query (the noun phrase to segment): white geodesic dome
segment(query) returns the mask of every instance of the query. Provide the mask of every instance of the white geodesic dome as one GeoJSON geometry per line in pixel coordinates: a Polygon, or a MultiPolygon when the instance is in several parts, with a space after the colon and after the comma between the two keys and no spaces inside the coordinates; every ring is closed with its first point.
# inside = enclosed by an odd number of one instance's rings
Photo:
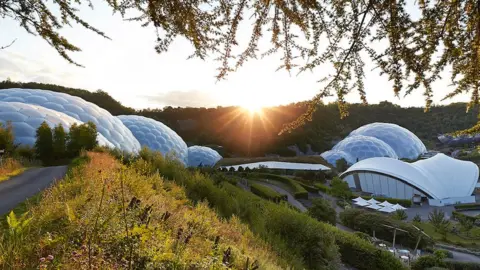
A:
{"type": "Polygon", "coordinates": [[[320,156],[325,159],[328,163],[334,166],[336,166],[336,161],[343,158],[347,163],[349,165],[351,165],[355,163],[356,161],[354,157],[353,157],[349,154],[343,151],[331,150],[330,150],[322,153],[320,156]]]}
{"type": "Polygon", "coordinates": [[[374,137],[359,135],[350,136],[341,141],[334,146],[332,150],[341,151],[347,153],[354,158],[355,161],[358,161],[374,157],[381,157],[398,158],[397,154],[388,144],[374,137]]]}
{"type": "Polygon", "coordinates": [[[395,152],[399,158],[416,159],[423,153],[427,152],[427,149],[420,139],[414,134],[408,130],[398,125],[389,123],[377,123],[379,122],[365,125],[351,132],[349,136],[355,136],[360,135],[374,137],[388,144],[395,152]]]}
{"type": "Polygon", "coordinates": [[[191,167],[205,166],[212,167],[220,160],[222,159],[222,156],[216,151],[208,147],[200,146],[192,146],[188,148],[188,166],[191,167]]]}
{"type": "Polygon", "coordinates": [[[133,134],[142,146],[146,146],[153,150],[160,151],[163,155],[172,154],[185,164],[188,164],[188,149],[186,144],[180,136],[174,131],[164,124],[153,119],[141,116],[133,115],[121,115],[117,117],[133,134]]]}
{"type": "MultiPolygon", "coordinates": [[[[36,131],[41,124],[45,122],[52,128],[57,125],[62,124],[67,132],[72,124],[81,124],[84,123],[74,118],[63,113],[45,108],[41,106],[34,105],[17,102],[0,102],[0,123],[6,125],[9,121],[12,126],[16,144],[34,146],[36,139],[36,131]]],[[[104,136],[98,133],[97,138],[99,145],[111,147],[113,148],[113,144],[108,141],[104,136]]]]}
{"type": "Polygon", "coordinates": [[[140,149],[140,144],[135,138],[132,133],[120,120],[113,116],[106,110],[92,103],[86,101],[81,98],[62,93],[45,90],[27,89],[13,88],[0,90],[0,101],[7,102],[17,102],[41,106],[70,116],[80,121],[85,123],[89,121],[93,122],[96,126],[99,133],[103,135],[113,146],[128,152],[138,152],[140,149]]]}

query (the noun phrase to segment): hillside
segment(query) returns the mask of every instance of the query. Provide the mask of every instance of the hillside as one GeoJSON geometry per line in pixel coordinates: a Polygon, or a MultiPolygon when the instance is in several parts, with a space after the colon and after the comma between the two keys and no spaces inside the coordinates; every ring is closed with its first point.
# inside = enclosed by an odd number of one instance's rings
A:
{"type": "Polygon", "coordinates": [[[205,203],[192,204],[187,198],[184,189],[170,182],[165,182],[158,174],[146,176],[137,172],[141,168],[126,167],[107,154],[103,153],[88,153],[69,174],[65,180],[43,193],[38,202],[27,206],[23,211],[29,211],[23,217],[12,215],[8,217],[10,224],[0,227],[0,269],[219,269],[226,266],[236,269],[254,269],[255,265],[261,269],[284,269],[288,266],[271,249],[268,245],[254,236],[252,232],[235,217],[227,221],[218,217],[205,203]]]}
{"type": "Polygon", "coordinates": [[[103,91],[91,92],[85,90],[66,88],[61,86],[33,83],[1,82],[0,89],[15,87],[44,89],[62,92],[81,97],[106,109],[114,115],[125,114],[138,114],[158,120],[171,127],[190,145],[196,144],[223,147],[217,148],[223,156],[263,156],[267,154],[278,154],[284,156],[292,156],[296,153],[286,147],[296,144],[300,150],[306,152],[309,144],[314,152],[322,152],[331,148],[332,144],[345,136],[351,131],[365,124],[375,122],[388,122],[398,124],[412,131],[424,141],[428,148],[434,148],[438,134],[469,128],[477,122],[478,109],[465,113],[465,103],[456,103],[445,106],[433,106],[430,112],[424,113],[423,108],[403,108],[387,102],[373,105],[350,104],[350,116],[341,121],[336,104],[319,105],[317,111],[314,115],[313,121],[298,129],[280,136],[278,134],[284,124],[296,119],[306,108],[305,103],[297,103],[284,106],[265,108],[261,115],[252,115],[239,107],[193,108],[180,108],[166,107],[162,109],[152,109],[136,110],[122,105],[103,91]]]}

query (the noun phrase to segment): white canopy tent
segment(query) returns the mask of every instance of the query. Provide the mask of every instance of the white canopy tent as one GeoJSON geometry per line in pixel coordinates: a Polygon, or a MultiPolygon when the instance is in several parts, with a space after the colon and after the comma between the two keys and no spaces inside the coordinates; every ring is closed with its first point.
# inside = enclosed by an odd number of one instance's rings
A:
{"type": "Polygon", "coordinates": [[[373,198],[372,198],[366,202],[369,202],[367,203],[373,204],[377,204],[381,203],[373,198]]]}
{"type": "Polygon", "coordinates": [[[372,209],[377,210],[381,208],[382,208],[382,207],[376,204],[371,204],[368,206],[366,207],[372,209]]]}
{"type": "Polygon", "coordinates": [[[364,207],[364,206],[368,206],[371,205],[367,202],[365,201],[358,201],[360,202],[356,202],[353,204],[364,207]]]}
{"type": "Polygon", "coordinates": [[[353,199],[353,201],[358,202],[366,202],[368,201],[362,198],[363,197],[360,197],[353,199]]]}
{"type": "Polygon", "coordinates": [[[402,206],[397,203],[398,204],[393,205],[392,208],[396,210],[403,210],[408,209],[402,206]]]}
{"type": "Polygon", "coordinates": [[[381,203],[380,202],[379,206],[387,207],[391,207],[394,205],[388,202],[389,201],[385,201],[381,203]]]}
{"type": "Polygon", "coordinates": [[[378,211],[387,213],[391,213],[396,211],[396,210],[390,207],[384,207],[378,210],[378,211]]]}

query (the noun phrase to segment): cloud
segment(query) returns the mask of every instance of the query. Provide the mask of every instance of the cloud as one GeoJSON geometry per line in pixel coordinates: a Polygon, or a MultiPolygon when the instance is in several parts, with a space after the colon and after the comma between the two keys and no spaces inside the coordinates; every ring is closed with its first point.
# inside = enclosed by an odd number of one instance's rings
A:
{"type": "Polygon", "coordinates": [[[213,92],[209,91],[193,90],[187,91],[172,91],[156,95],[143,96],[144,100],[153,105],[170,106],[177,107],[175,106],[186,107],[210,107],[218,105],[218,97],[213,92]]]}

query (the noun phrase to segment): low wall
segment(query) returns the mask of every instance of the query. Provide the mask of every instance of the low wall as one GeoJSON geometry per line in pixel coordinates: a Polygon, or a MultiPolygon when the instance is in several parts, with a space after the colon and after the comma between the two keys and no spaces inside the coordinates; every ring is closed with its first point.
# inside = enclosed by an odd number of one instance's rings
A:
{"type": "Polygon", "coordinates": [[[459,203],[475,203],[475,196],[468,196],[464,197],[460,197],[443,199],[441,200],[429,199],[429,205],[432,206],[440,206],[453,205],[459,203]]]}

